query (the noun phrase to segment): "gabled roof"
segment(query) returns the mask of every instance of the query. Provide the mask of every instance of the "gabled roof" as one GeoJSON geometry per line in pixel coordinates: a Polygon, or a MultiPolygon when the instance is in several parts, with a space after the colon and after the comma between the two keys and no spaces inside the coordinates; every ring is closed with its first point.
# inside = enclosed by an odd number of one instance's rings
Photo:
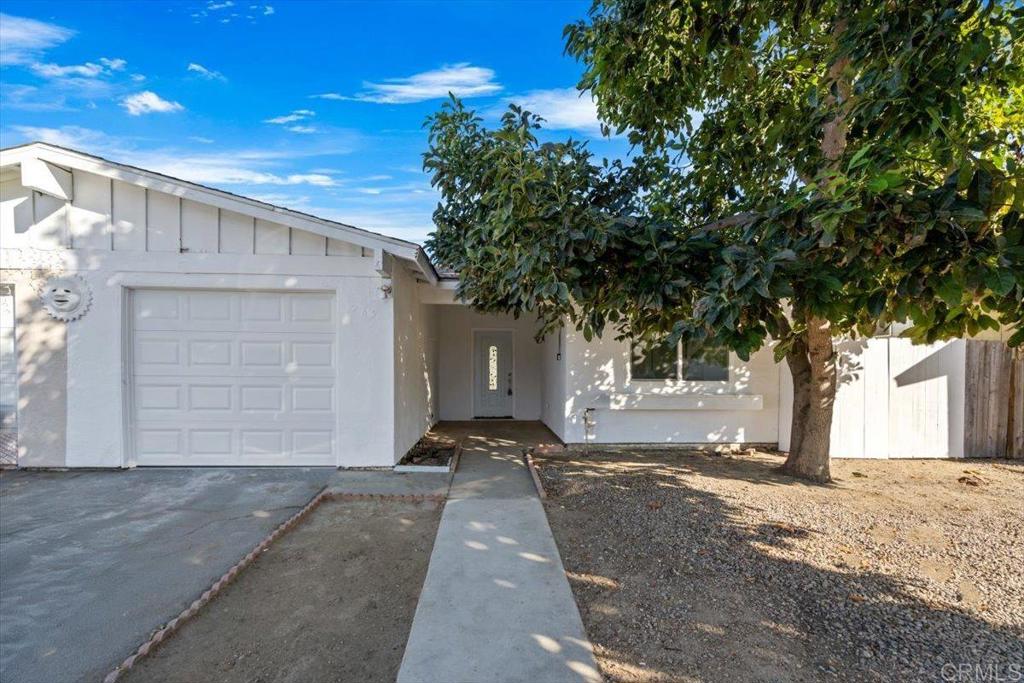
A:
{"type": "Polygon", "coordinates": [[[290,209],[240,195],[109,160],[101,157],[43,142],[33,142],[0,150],[0,168],[41,161],[64,170],[75,169],[129,183],[236,212],[376,250],[385,251],[412,264],[429,282],[436,283],[439,277],[436,269],[422,248],[414,243],[290,209]]]}

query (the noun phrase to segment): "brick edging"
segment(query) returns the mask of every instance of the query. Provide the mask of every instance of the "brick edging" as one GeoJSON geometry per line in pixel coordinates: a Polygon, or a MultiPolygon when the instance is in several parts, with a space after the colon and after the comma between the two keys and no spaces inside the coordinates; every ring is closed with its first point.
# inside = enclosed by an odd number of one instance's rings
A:
{"type": "Polygon", "coordinates": [[[530,449],[524,449],[523,456],[540,499],[545,500],[547,496],[532,455],[532,448],[530,449]]]}
{"type": "Polygon", "coordinates": [[[433,494],[418,495],[406,494],[336,493],[324,489],[311,499],[303,508],[277,527],[240,560],[228,570],[181,613],[155,632],[128,657],[103,679],[103,683],[115,683],[141,659],[145,657],[176,632],[229,585],[246,568],[250,565],[275,541],[303,520],[325,500],[401,500],[413,502],[445,502],[445,496],[433,494]]]}

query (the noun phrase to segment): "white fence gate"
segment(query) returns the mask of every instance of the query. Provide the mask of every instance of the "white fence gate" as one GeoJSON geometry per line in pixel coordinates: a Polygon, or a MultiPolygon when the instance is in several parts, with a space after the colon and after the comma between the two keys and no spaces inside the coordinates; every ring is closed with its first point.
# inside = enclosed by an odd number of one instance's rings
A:
{"type": "MultiPolygon", "coordinates": [[[[907,338],[879,337],[865,340],[845,341],[839,345],[839,386],[836,399],[831,438],[832,457],[899,458],[955,458],[964,456],[964,409],[966,340],[959,340],[914,346],[907,338]]],[[[780,450],[788,450],[792,404],[792,382],[788,367],[782,362],[779,418],[780,450]]]]}

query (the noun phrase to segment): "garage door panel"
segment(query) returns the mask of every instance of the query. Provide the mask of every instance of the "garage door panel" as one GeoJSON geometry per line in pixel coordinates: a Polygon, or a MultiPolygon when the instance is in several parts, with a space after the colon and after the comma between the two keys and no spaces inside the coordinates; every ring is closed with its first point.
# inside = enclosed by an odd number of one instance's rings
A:
{"type": "Polygon", "coordinates": [[[251,465],[278,465],[331,466],[335,464],[334,451],[334,432],[330,429],[284,427],[280,428],[243,428],[221,425],[198,425],[190,428],[172,429],[141,428],[137,437],[137,465],[142,466],[176,465],[185,466],[251,465]]]}
{"type": "Polygon", "coordinates": [[[279,431],[255,430],[243,430],[241,434],[243,456],[271,456],[285,450],[284,434],[279,431]]]}
{"type": "Polygon", "coordinates": [[[136,460],[138,465],[333,465],[336,427],[334,300],[331,294],[300,292],[254,292],[139,290],[134,293],[133,395],[136,460]]]}
{"type": "Polygon", "coordinates": [[[134,350],[135,373],[154,370],[158,367],[163,368],[171,367],[176,368],[183,367],[182,343],[179,339],[175,339],[160,335],[137,335],[134,350]]]}
{"type": "Polygon", "coordinates": [[[312,420],[319,425],[326,419],[333,421],[336,403],[335,388],[329,379],[284,378],[282,382],[269,383],[264,379],[245,378],[236,382],[214,382],[210,380],[185,378],[179,383],[167,383],[167,378],[135,379],[135,412],[138,419],[149,422],[162,421],[167,422],[184,421],[197,422],[228,419],[242,421],[258,415],[260,419],[306,424],[312,420]]]}
{"type": "Polygon", "coordinates": [[[293,342],[288,345],[289,351],[289,362],[287,367],[289,371],[311,368],[318,370],[331,369],[334,363],[333,343],[329,341],[310,341],[308,342],[293,342]]]}
{"type": "Polygon", "coordinates": [[[191,384],[189,388],[187,409],[191,411],[208,411],[229,412],[233,409],[235,402],[233,398],[234,388],[231,384],[191,384]]]}
{"type": "Polygon", "coordinates": [[[252,385],[240,387],[240,410],[247,413],[269,413],[283,412],[285,408],[285,387],[279,385],[252,385]]]}
{"type": "Polygon", "coordinates": [[[245,368],[281,368],[284,362],[286,342],[282,340],[266,340],[262,341],[240,341],[240,365],[245,368]]]}
{"type": "Polygon", "coordinates": [[[326,293],[299,292],[293,293],[263,292],[236,292],[229,294],[208,291],[178,292],[163,290],[145,290],[145,296],[135,298],[133,308],[136,331],[178,331],[182,329],[215,332],[244,332],[321,333],[330,335],[334,333],[336,312],[333,294],[326,293]]]}
{"type": "Polygon", "coordinates": [[[209,333],[140,331],[135,334],[133,372],[138,378],[157,375],[206,376],[212,375],[259,376],[319,377],[332,372],[336,365],[336,351],[334,339],[328,335],[229,332],[209,333]],[[294,341],[288,337],[302,337],[303,341],[294,341]]]}
{"type": "Polygon", "coordinates": [[[334,414],[334,396],[333,387],[325,386],[291,386],[291,411],[297,415],[334,414]]]}
{"type": "Polygon", "coordinates": [[[334,310],[333,298],[327,295],[298,297],[288,299],[289,323],[304,323],[328,325],[333,324],[334,310]]]}
{"type": "Polygon", "coordinates": [[[208,371],[225,371],[234,369],[232,348],[236,342],[228,339],[196,339],[187,341],[187,363],[189,367],[198,367],[208,371]]]}
{"type": "Polygon", "coordinates": [[[145,414],[157,411],[180,411],[183,407],[182,399],[183,387],[178,385],[143,383],[136,383],[134,399],[137,414],[145,414]]]}

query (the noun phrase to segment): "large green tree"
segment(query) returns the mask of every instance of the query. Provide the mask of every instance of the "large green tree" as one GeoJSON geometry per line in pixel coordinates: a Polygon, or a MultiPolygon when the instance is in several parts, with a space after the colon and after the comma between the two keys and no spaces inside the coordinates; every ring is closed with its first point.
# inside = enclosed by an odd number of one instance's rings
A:
{"type": "Polygon", "coordinates": [[[1012,346],[1024,343],[1024,159],[1024,11],[1018,2],[948,2],[921,0],[597,0],[586,18],[566,28],[567,50],[583,63],[582,96],[593,96],[609,132],[628,137],[634,148],[628,162],[598,163],[582,141],[539,142],[540,119],[513,106],[492,131],[455,99],[430,118],[430,147],[424,162],[442,196],[429,246],[439,260],[460,271],[459,294],[483,311],[537,314],[546,333],[568,319],[588,337],[608,329],[635,341],[682,338],[727,346],[744,359],[770,341],[791,370],[794,382],[792,437],[786,471],[821,482],[829,479],[829,437],[837,379],[835,338],[875,332],[893,321],[912,323],[905,334],[922,343],[1008,326],[1012,346]]]}

